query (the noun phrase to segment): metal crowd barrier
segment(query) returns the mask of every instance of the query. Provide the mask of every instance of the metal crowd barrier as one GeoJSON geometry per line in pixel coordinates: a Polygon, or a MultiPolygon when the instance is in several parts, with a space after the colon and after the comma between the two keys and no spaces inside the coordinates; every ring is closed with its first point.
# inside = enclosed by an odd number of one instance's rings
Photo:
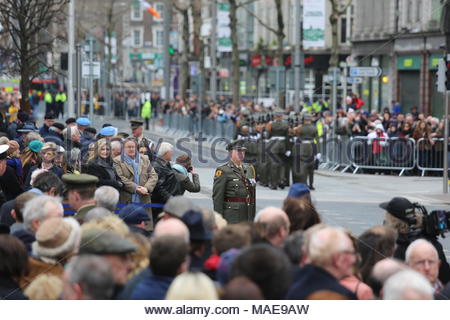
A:
{"type": "Polygon", "coordinates": [[[353,173],[357,172],[361,169],[373,169],[396,170],[400,170],[399,176],[402,176],[406,170],[413,170],[416,164],[416,145],[415,140],[411,138],[407,139],[401,138],[376,138],[372,139],[367,137],[353,137],[350,147],[350,157],[352,161],[352,165],[355,169],[353,173]]]}
{"type": "Polygon", "coordinates": [[[337,135],[334,137],[324,135],[320,140],[320,153],[321,151],[323,161],[321,167],[329,169],[335,171],[343,167],[341,172],[345,172],[352,167],[352,163],[349,157],[348,148],[352,138],[345,136],[337,135]]]}
{"type": "Polygon", "coordinates": [[[208,118],[199,119],[197,116],[185,115],[177,113],[167,113],[163,115],[163,126],[168,129],[170,134],[175,135],[197,134],[201,131],[204,135],[211,139],[215,137],[219,137],[231,140],[234,138],[236,130],[236,125],[233,121],[229,120],[225,122],[220,122],[214,119],[208,118]],[[201,122],[201,128],[199,127],[201,122]]]}
{"type": "Polygon", "coordinates": [[[426,171],[439,171],[443,172],[443,162],[444,142],[444,138],[432,138],[431,141],[428,139],[422,138],[417,141],[416,150],[417,168],[421,171],[421,175],[424,176],[426,171]]]}

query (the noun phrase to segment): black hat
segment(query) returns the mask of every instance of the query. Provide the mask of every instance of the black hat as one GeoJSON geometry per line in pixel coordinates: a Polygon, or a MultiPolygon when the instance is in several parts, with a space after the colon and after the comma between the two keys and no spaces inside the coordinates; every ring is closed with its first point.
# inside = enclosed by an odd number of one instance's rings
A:
{"type": "Polygon", "coordinates": [[[106,123],[102,125],[102,128],[109,127],[113,126],[112,125],[108,123],[106,123]]]}
{"type": "Polygon", "coordinates": [[[212,239],[212,233],[206,230],[203,220],[202,214],[200,212],[193,210],[189,210],[183,215],[181,219],[189,229],[190,236],[190,240],[208,240],[212,239]]]}
{"type": "Polygon", "coordinates": [[[64,124],[57,122],[55,122],[52,126],[60,130],[64,130],[65,128],[64,124]]]}
{"type": "Polygon", "coordinates": [[[228,151],[235,150],[239,150],[246,151],[246,148],[244,146],[244,142],[240,140],[236,140],[228,144],[227,148],[225,149],[228,151]]]}
{"type": "Polygon", "coordinates": [[[94,135],[98,134],[97,133],[97,130],[96,129],[92,127],[89,127],[85,129],[84,132],[90,133],[94,135]]]}
{"type": "Polygon", "coordinates": [[[25,132],[25,133],[37,131],[35,127],[32,123],[28,123],[28,122],[24,124],[15,131],[20,132],[25,132]]]}
{"type": "Polygon", "coordinates": [[[133,119],[131,120],[130,121],[130,125],[132,129],[136,129],[142,126],[143,126],[143,121],[137,119],[133,119]]]}
{"type": "Polygon", "coordinates": [[[23,123],[25,123],[27,120],[28,122],[29,116],[26,112],[21,111],[17,114],[19,115],[17,116],[19,120],[23,123]]]}
{"type": "Polygon", "coordinates": [[[53,112],[47,112],[44,117],[45,120],[54,119],[56,118],[53,112]]]}
{"type": "Polygon", "coordinates": [[[66,125],[73,124],[71,123],[76,123],[76,119],[72,117],[70,118],[69,118],[65,121],[66,125]]]}
{"type": "Polygon", "coordinates": [[[151,220],[146,210],[142,207],[137,205],[131,204],[129,204],[120,210],[119,215],[120,218],[127,224],[134,225],[139,224],[143,221],[149,221],[151,220]]]}
{"type": "Polygon", "coordinates": [[[401,197],[395,197],[388,202],[381,203],[379,206],[383,209],[385,209],[388,213],[401,220],[407,222],[409,221],[407,217],[410,214],[414,212],[414,206],[408,199],[401,197]]]}

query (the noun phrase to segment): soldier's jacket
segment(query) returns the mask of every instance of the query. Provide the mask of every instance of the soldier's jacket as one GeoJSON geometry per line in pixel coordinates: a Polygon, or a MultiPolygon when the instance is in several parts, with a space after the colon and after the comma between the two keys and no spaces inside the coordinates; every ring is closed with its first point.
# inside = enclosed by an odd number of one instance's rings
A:
{"type": "Polygon", "coordinates": [[[317,152],[317,146],[315,143],[318,139],[317,128],[312,124],[305,124],[300,127],[299,131],[298,138],[301,143],[300,148],[300,154],[302,158],[307,157],[313,157],[317,152]]]}
{"type": "Polygon", "coordinates": [[[271,129],[271,143],[274,143],[274,145],[271,149],[272,152],[279,154],[284,154],[288,148],[288,137],[289,127],[287,123],[282,121],[283,120],[276,120],[272,122],[271,129]],[[285,137],[282,140],[281,137],[285,137]],[[278,141],[277,138],[281,138],[278,141]]]}
{"type": "Polygon", "coordinates": [[[242,166],[242,172],[231,160],[229,162],[217,168],[215,172],[213,187],[213,198],[214,210],[221,214],[228,223],[237,223],[243,221],[253,221],[255,210],[255,186],[256,188],[255,173],[253,167],[244,163],[242,166]]]}

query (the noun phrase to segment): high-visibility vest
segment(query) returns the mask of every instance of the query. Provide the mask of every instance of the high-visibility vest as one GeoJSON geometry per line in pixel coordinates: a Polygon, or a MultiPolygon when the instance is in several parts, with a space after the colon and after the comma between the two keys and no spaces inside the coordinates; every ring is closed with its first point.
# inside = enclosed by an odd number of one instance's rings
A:
{"type": "Polygon", "coordinates": [[[51,94],[47,92],[44,97],[44,101],[47,103],[51,103],[53,102],[53,98],[51,94]]]}
{"type": "Polygon", "coordinates": [[[66,95],[64,94],[66,93],[59,93],[55,96],[55,100],[56,102],[60,102],[64,103],[67,99],[66,95]]]}
{"type": "Polygon", "coordinates": [[[304,104],[303,106],[307,111],[308,113],[312,113],[313,107],[314,106],[310,105],[304,104]]]}
{"type": "Polygon", "coordinates": [[[313,107],[316,113],[317,111],[317,113],[321,112],[322,108],[322,106],[317,102],[316,101],[313,105],[313,107]]]}
{"type": "Polygon", "coordinates": [[[150,101],[147,100],[144,104],[141,111],[141,117],[144,118],[151,118],[151,105],[150,101]]]}
{"type": "Polygon", "coordinates": [[[316,128],[318,133],[318,137],[321,137],[323,134],[323,124],[319,119],[316,124],[316,128]]]}

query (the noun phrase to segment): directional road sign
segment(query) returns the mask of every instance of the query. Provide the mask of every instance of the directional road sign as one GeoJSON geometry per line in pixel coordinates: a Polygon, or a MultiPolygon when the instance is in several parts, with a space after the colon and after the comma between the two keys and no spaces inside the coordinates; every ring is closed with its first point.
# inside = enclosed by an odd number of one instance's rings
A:
{"type": "Polygon", "coordinates": [[[352,84],[358,84],[363,82],[363,79],[360,77],[347,77],[347,83],[352,84]]]}
{"type": "Polygon", "coordinates": [[[381,76],[382,72],[381,68],[377,67],[351,67],[350,69],[349,76],[352,77],[377,77],[381,76]]]}

